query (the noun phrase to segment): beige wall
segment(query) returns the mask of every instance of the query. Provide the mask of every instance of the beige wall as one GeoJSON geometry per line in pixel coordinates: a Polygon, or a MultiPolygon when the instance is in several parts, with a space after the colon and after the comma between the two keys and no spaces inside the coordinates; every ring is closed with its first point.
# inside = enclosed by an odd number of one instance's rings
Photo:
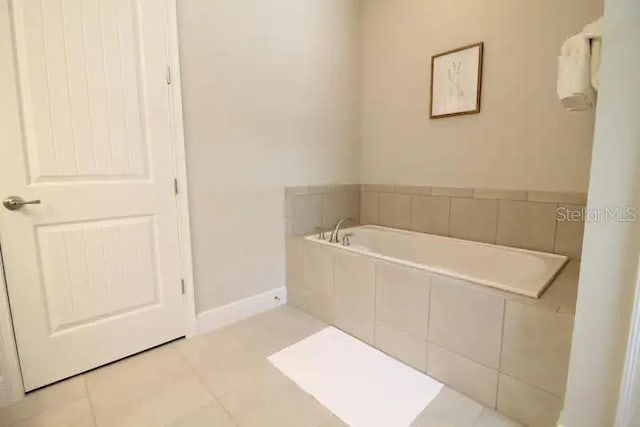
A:
{"type": "Polygon", "coordinates": [[[587,187],[592,142],[593,113],[571,113],[563,111],[556,97],[556,62],[562,41],[602,14],[602,0],[498,0],[489,2],[465,0],[365,0],[362,4],[362,62],[361,179],[366,183],[519,189],[584,192],[587,187]],[[431,55],[478,41],[485,41],[482,112],[477,115],[436,120],[428,120],[428,92],[430,59],[431,55]]]}
{"type": "Polygon", "coordinates": [[[284,260],[284,187],[339,182],[357,182],[357,84],[359,3],[355,0],[189,0],[178,2],[183,97],[188,166],[197,308],[199,312],[285,285],[284,260]]]}
{"type": "Polygon", "coordinates": [[[594,113],[569,113],[562,110],[555,96],[556,59],[561,41],[601,14],[601,0],[525,1],[501,0],[494,5],[466,0],[256,0],[222,1],[190,0],[179,3],[179,27],[197,301],[199,312],[284,285],[283,187],[348,182],[585,192],[587,187],[594,113]],[[431,54],[479,40],[486,42],[482,112],[478,115],[433,121],[428,119],[428,68],[431,54]]]}

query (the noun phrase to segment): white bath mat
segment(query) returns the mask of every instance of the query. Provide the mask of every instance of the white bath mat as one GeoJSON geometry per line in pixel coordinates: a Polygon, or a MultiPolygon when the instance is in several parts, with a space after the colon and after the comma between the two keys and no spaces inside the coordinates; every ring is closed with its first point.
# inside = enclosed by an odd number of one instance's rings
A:
{"type": "Polygon", "coordinates": [[[269,361],[284,374],[350,426],[357,427],[393,426],[397,427],[408,426],[441,390],[442,384],[350,336],[332,327],[329,327],[269,357],[269,361]]]}

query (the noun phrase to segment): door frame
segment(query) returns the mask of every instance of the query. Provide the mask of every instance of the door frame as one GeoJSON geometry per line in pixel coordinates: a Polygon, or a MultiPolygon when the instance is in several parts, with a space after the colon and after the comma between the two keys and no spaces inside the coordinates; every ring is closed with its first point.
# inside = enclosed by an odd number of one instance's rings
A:
{"type": "Polygon", "coordinates": [[[615,423],[615,427],[630,427],[637,424],[639,420],[633,418],[638,416],[638,411],[634,411],[634,404],[639,401],[640,397],[640,268],[639,268],[636,281],[633,310],[630,321],[630,329],[621,383],[615,423]]]}
{"type": "MultiPolygon", "coordinates": [[[[179,247],[182,276],[184,283],[184,296],[185,335],[188,339],[196,334],[195,291],[193,277],[187,174],[186,153],[183,122],[181,82],[177,12],[177,0],[165,0],[166,29],[169,88],[172,125],[172,139],[174,151],[174,171],[177,183],[176,207],[178,219],[179,247]]],[[[25,396],[11,317],[3,264],[0,256],[0,407],[19,400],[25,396]]],[[[8,13],[11,9],[12,0],[0,0],[0,11],[8,13]]]]}

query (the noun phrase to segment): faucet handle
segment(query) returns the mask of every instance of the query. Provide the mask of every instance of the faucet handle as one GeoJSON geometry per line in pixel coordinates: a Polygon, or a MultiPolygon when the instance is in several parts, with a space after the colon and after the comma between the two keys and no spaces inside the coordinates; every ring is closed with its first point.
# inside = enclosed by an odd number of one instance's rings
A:
{"type": "Polygon", "coordinates": [[[350,238],[354,236],[354,233],[344,233],[342,237],[342,245],[346,247],[350,246],[350,238]]]}
{"type": "Polygon", "coordinates": [[[315,228],[318,232],[318,237],[319,239],[324,241],[325,239],[325,231],[323,227],[321,226],[319,226],[315,228]]]}
{"type": "Polygon", "coordinates": [[[355,222],[352,218],[348,217],[342,217],[337,223],[332,232],[330,236],[329,242],[332,243],[339,243],[339,238],[338,234],[343,223],[347,221],[351,222],[355,222]]]}

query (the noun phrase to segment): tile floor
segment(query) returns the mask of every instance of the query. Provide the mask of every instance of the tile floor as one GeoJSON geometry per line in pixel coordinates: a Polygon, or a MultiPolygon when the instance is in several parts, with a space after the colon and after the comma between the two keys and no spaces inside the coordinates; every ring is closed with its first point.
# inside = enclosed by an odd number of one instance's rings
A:
{"type": "MultiPolygon", "coordinates": [[[[224,427],[228,426],[333,427],[346,425],[327,409],[283,375],[267,361],[266,357],[325,327],[324,323],[292,307],[281,307],[211,333],[188,340],[180,340],[59,383],[30,394],[22,401],[0,410],[0,427],[117,426],[224,427]]],[[[507,427],[519,425],[446,387],[413,424],[422,427],[507,427]]]]}

